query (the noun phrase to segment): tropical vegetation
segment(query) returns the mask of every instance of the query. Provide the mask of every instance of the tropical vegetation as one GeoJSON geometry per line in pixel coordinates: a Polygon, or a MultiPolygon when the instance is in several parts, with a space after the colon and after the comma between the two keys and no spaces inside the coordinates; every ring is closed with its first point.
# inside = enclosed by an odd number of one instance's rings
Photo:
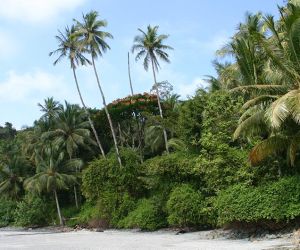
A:
{"type": "Polygon", "coordinates": [[[171,63],[169,51],[173,49],[168,43],[168,35],[160,33],[159,26],[147,26],[146,30],[138,29],[139,34],[134,38],[131,50],[137,62],[141,60],[146,71],[151,68],[153,79],[152,92],[134,93],[134,84],[131,80],[130,63],[128,54],[128,73],[130,94],[107,104],[103,88],[106,82],[101,82],[95,61],[110,49],[109,40],[114,37],[107,31],[108,25],[95,10],[83,15],[82,20],[74,19],[72,24],[56,35],[57,49],[49,54],[57,56],[54,66],[66,57],[71,67],[81,106],[66,102],[61,104],[52,97],[48,97],[38,107],[43,114],[31,126],[18,131],[8,122],[0,127],[0,226],[15,225],[27,226],[57,224],[73,226],[127,228],[139,228],[145,230],[154,230],[164,227],[212,228],[221,226],[252,225],[276,229],[300,219],[300,12],[300,1],[290,0],[283,6],[278,8],[279,18],[261,13],[248,13],[228,43],[218,49],[213,65],[216,71],[215,76],[206,76],[207,88],[199,88],[192,97],[184,101],[167,80],[160,79],[159,70],[163,70],[163,63],[171,63]],[[93,66],[96,87],[99,91],[103,106],[92,109],[85,105],[77,76],[77,68],[87,65],[93,66]]]}

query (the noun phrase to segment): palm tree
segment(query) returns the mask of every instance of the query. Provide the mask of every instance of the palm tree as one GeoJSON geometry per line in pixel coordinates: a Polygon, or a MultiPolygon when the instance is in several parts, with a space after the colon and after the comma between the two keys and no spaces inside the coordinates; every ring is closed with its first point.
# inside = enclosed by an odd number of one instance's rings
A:
{"type": "Polygon", "coordinates": [[[82,164],[80,160],[65,161],[64,153],[62,152],[58,154],[55,152],[59,152],[58,148],[54,149],[51,145],[46,151],[42,158],[41,155],[37,164],[36,162],[38,171],[34,176],[27,178],[24,182],[24,188],[32,192],[36,192],[40,193],[44,191],[50,193],[52,192],[54,196],[57,208],[58,217],[61,225],[64,225],[57,193],[58,190],[64,189],[68,189],[68,186],[76,182],[76,177],[68,173],[68,169],[72,168],[75,166],[79,166],[82,164]]]}
{"type": "MultiPolygon", "coordinates": [[[[147,71],[149,67],[149,63],[151,63],[153,76],[154,80],[154,85],[156,92],[158,103],[159,110],[161,118],[163,119],[163,114],[161,104],[157,82],[156,77],[156,72],[160,67],[158,59],[160,59],[165,62],[170,63],[169,56],[164,50],[169,50],[174,49],[171,47],[162,43],[168,38],[168,35],[163,35],[165,34],[159,35],[157,34],[158,26],[151,27],[149,24],[145,33],[142,29],[138,29],[142,34],[135,37],[134,40],[134,44],[132,47],[132,53],[137,52],[136,61],[137,61],[144,57],[143,63],[145,71],[147,71]]],[[[169,151],[168,146],[167,140],[168,141],[166,129],[163,127],[163,132],[166,150],[168,154],[169,151]]]]}
{"type": "Polygon", "coordinates": [[[210,85],[208,89],[212,92],[223,89],[225,90],[229,90],[236,87],[240,86],[241,84],[242,79],[241,78],[241,74],[237,63],[228,63],[230,62],[221,63],[214,59],[213,64],[214,68],[217,73],[217,77],[207,75],[205,81],[210,85]]]}
{"type": "Polygon", "coordinates": [[[17,156],[12,156],[12,158],[9,158],[5,164],[4,162],[0,168],[0,194],[6,196],[10,198],[17,199],[19,196],[22,190],[23,181],[25,176],[25,175],[29,173],[25,171],[28,171],[28,163],[23,157],[17,156]]]}
{"type": "Polygon", "coordinates": [[[26,131],[23,132],[24,141],[26,141],[26,143],[22,143],[21,147],[22,151],[22,152],[33,165],[36,161],[38,156],[44,152],[47,146],[50,142],[47,138],[43,138],[42,134],[43,135],[46,132],[50,131],[52,128],[50,124],[47,120],[42,118],[34,122],[34,126],[26,131]]]}
{"type": "Polygon", "coordinates": [[[62,106],[58,101],[55,101],[53,97],[47,98],[48,99],[44,99],[44,104],[37,103],[40,108],[40,110],[43,114],[41,118],[41,119],[45,119],[49,121],[53,121],[57,116],[58,112],[61,110],[62,106]]]}
{"type": "Polygon", "coordinates": [[[108,110],[104,93],[101,86],[99,76],[95,64],[95,60],[99,56],[103,56],[103,53],[110,49],[109,45],[105,41],[106,38],[113,38],[113,36],[109,33],[101,30],[102,28],[107,26],[107,22],[104,20],[98,20],[98,14],[96,11],[92,11],[87,14],[83,16],[83,23],[79,22],[80,21],[75,20],[76,24],[76,34],[79,38],[85,48],[85,52],[89,53],[91,56],[91,63],[93,67],[99,91],[101,95],[104,108],[110,127],[113,139],[118,161],[121,167],[122,165],[121,158],[119,152],[116,136],[110,114],[108,110]]]}
{"type": "MultiPolygon", "coordinates": [[[[257,84],[254,82],[237,87],[232,91],[246,93],[249,97],[243,108],[244,112],[240,119],[239,125],[234,134],[235,138],[242,136],[265,135],[263,139],[252,150],[250,154],[250,159],[253,164],[259,163],[271,154],[282,154],[285,152],[291,165],[295,165],[295,160],[299,146],[300,116],[300,107],[299,103],[300,97],[300,76],[299,72],[300,68],[300,49],[298,37],[300,36],[300,7],[289,2],[285,8],[279,8],[281,19],[276,23],[273,16],[264,16],[264,25],[267,31],[267,35],[261,32],[254,31],[252,37],[255,43],[260,46],[258,51],[266,56],[261,61],[264,65],[263,70],[258,79],[262,79],[262,84],[257,84]]],[[[256,57],[253,61],[257,61],[256,57]]]]}
{"type": "MultiPolygon", "coordinates": [[[[72,105],[66,102],[65,105],[58,114],[55,126],[56,127],[52,130],[44,133],[42,136],[43,139],[48,138],[52,138],[55,145],[65,150],[68,155],[70,160],[74,158],[79,147],[91,148],[88,146],[96,143],[91,139],[90,132],[88,128],[89,124],[84,113],[82,111],[77,105],[72,105]]],[[[74,189],[75,203],[78,209],[78,201],[77,196],[76,185],[74,185],[74,189]]],[[[75,172],[78,173],[78,169],[76,167],[75,172]]]]}
{"type": "Polygon", "coordinates": [[[88,110],[84,102],[79,86],[76,74],[76,68],[79,64],[84,65],[91,63],[82,53],[86,51],[83,47],[81,47],[76,36],[74,36],[75,30],[75,25],[70,28],[66,26],[64,35],[60,30],[56,38],[58,42],[58,49],[49,53],[50,56],[57,54],[60,56],[54,61],[54,65],[61,61],[64,57],[68,57],[72,69],[75,82],[76,86],[82,105],[87,116],[91,127],[102,155],[105,159],[105,154],[97,133],[94,126],[92,121],[88,110]]]}

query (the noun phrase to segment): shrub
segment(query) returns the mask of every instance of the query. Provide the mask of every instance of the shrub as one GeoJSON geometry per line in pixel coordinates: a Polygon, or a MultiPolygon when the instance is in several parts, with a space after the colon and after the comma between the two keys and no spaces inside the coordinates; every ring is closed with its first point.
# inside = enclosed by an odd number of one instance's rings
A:
{"type": "Polygon", "coordinates": [[[70,207],[65,207],[61,209],[61,212],[63,216],[66,220],[66,225],[70,227],[73,227],[80,223],[78,221],[78,215],[80,210],[74,206],[68,206],[70,207]]]}
{"type": "Polygon", "coordinates": [[[19,202],[15,211],[15,224],[21,226],[32,226],[43,225],[47,224],[47,214],[49,214],[49,209],[45,200],[39,197],[31,195],[32,194],[27,194],[22,201],[19,202]]]}
{"type": "Polygon", "coordinates": [[[99,198],[97,202],[90,203],[90,202],[85,203],[77,215],[77,219],[72,221],[72,225],[81,224],[85,224],[89,225],[91,221],[105,222],[106,226],[121,227],[119,224],[119,221],[126,217],[128,213],[135,209],[136,205],[135,201],[128,193],[122,194],[111,192],[105,191],[107,192],[103,192],[101,198],[99,198]]]}
{"type": "Polygon", "coordinates": [[[106,188],[110,188],[107,185],[109,184],[107,180],[108,178],[108,174],[110,167],[110,161],[107,159],[101,158],[93,161],[89,163],[87,169],[83,170],[82,179],[82,192],[85,197],[90,201],[95,200],[100,196],[101,191],[106,188]]]}
{"type": "Polygon", "coordinates": [[[118,164],[115,154],[111,153],[107,156],[107,159],[100,158],[93,161],[89,163],[87,168],[83,171],[82,182],[82,190],[83,194],[87,199],[91,201],[95,201],[102,196],[102,192],[114,192],[123,193],[127,192],[133,196],[139,196],[143,191],[142,183],[139,178],[141,174],[141,170],[139,162],[139,157],[135,151],[128,149],[122,149],[120,152],[123,165],[122,169],[118,164]]]}
{"type": "Polygon", "coordinates": [[[155,193],[161,193],[167,198],[171,189],[181,183],[186,182],[192,183],[198,186],[202,181],[196,176],[192,174],[195,163],[196,156],[186,153],[178,152],[156,157],[148,160],[144,162],[143,167],[145,174],[144,180],[148,189],[155,193]]]}
{"type": "Polygon", "coordinates": [[[221,225],[234,222],[259,222],[263,220],[269,220],[278,222],[281,221],[287,221],[300,216],[300,176],[294,177],[287,177],[275,182],[270,182],[262,186],[257,187],[253,187],[241,184],[233,186],[219,193],[215,203],[218,214],[218,223],[221,225]]]}
{"type": "Polygon", "coordinates": [[[77,216],[77,220],[76,221],[77,223],[74,222],[75,226],[77,224],[85,225],[88,224],[89,221],[94,218],[98,218],[99,217],[97,214],[97,209],[95,204],[91,202],[87,202],[82,205],[84,206],[81,206],[80,211],[77,216]]]}
{"type": "Polygon", "coordinates": [[[171,226],[178,226],[182,227],[189,226],[195,226],[203,224],[203,218],[204,198],[201,193],[194,190],[190,185],[186,184],[182,184],[174,189],[171,193],[169,199],[167,203],[168,221],[171,226]]]}
{"type": "Polygon", "coordinates": [[[230,93],[222,91],[215,91],[207,94],[204,103],[204,110],[201,114],[202,123],[200,128],[201,136],[198,142],[200,150],[200,154],[194,168],[194,174],[202,177],[203,185],[206,189],[206,193],[210,195],[214,195],[221,190],[226,188],[238,182],[251,181],[251,175],[249,172],[249,163],[247,162],[248,154],[247,150],[241,149],[246,147],[242,141],[233,141],[232,136],[236,128],[238,122],[240,109],[243,103],[242,98],[232,96],[230,93]]]}
{"type": "Polygon", "coordinates": [[[161,228],[167,224],[165,215],[161,206],[160,200],[158,198],[154,197],[153,198],[147,199],[143,199],[139,201],[137,206],[136,209],[129,213],[127,217],[126,217],[118,223],[120,227],[129,228],[139,228],[143,230],[148,230],[152,231],[161,228]]]}
{"type": "Polygon", "coordinates": [[[203,116],[202,114],[204,110],[205,104],[207,100],[207,92],[199,89],[196,94],[193,98],[188,100],[182,104],[179,108],[178,126],[178,130],[177,132],[180,138],[181,138],[189,145],[191,149],[195,149],[200,145],[200,141],[202,129],[201,128],[203,120],[203,116]]]}
{"type": "Polygon", "coordinates": [[[0,201],[0,227],[4,227],[9,225],[14,222],[14,213],[17,206],[17,204],[15,201],[7,199],[1,198],[0,201]]]}
{"type": "Polygon", "coordinates": [[[236,148],[231,147],[226,144],[215,144],[215,152],[210,151],[202,150],[198,158],[194,168],[194,174],[202,177],[202,181],[204,182],[203,187],[205,188],[205,192],[210,195],[214,195],[221,190],[225,189],[232,185],[236,183],[245,182],[249,182],[250,184],[252,178],[251,169],[247,160],[247,152],[243,150],[236,148]]]}
{"type": "Polygon", "coordinates": [[[135,199],[134,199],[127,193],[125,193],[120,200],[118,205],[112,214],[111,225],[116,227],[121,228],[122,226],[120,222],[121,221],[132,211],[135,209],[137,204],[136,203],[135,199]]]}

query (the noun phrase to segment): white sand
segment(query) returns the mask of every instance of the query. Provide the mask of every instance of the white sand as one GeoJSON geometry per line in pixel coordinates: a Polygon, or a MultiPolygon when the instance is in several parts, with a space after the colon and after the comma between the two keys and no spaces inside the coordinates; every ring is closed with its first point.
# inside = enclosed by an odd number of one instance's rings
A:
{"type": "Polygon", "coordinates": [[[223,239],[209,240],[203,240],[203,236],[206,232],[199,232],[177,235],[173,232],[158,231],[160,232],[147,233],[110,230],[103,232],[96,232],[84,231],[62,233],[58,233],[38,231],[0,231],[0,250],[13,249],[48,250],[93,250],[106,249],[111,250],[120,249],[124,250],[147,249],[151,249],[155,250],[162,249],[180,249],[185,250],[192,249],[215,250],[244,250],[273,249],[280,246],[291,246],[291,241],[284,239],[264,240],[260,241],[236,240],[227,240],[223,239]]]}

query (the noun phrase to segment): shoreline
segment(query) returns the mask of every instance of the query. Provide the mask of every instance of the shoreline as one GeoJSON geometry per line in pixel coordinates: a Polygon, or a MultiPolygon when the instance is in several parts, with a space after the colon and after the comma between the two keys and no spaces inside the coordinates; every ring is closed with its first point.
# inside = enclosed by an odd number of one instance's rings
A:
{"type": "Polygon", "coordinates": [[[295,235],[298,231],[291,233],[269,234],[262,237],[236,237],[241,235],[235,233],[230,230],[220,229],[202,231],[188,232],[179,235],[177,230],[169,229],[164,229],[152,232],[148,232],[137,230],[120,230],[110,229],[102,231],[97,231],[97,229],[76,229],[65,227],[18,228],[10,227],[0,228],[0,249],[13,249],[16,243],[24,249],[70,249],[74,248],[74,240],[80,240],[77,247],[88,249],[99,249],[99,244],[104,244],[103,249],[118,249],[115,241],[119,241],[123,249],[176,249],[182,245],[183,249],[271,249],[275,250],[300,249],[299,244],[299,236],[296,242],[295,235]],[[42,237],[49,243],[41,246],[32,246],[29,238],[38,239],[42,237]],[[172,246],[172,248],[164,248],[165,245],[172,246]],[[140,248],[135,248],[140,245],[140,248]]]}
{"type": "Polygon", "coordinates": [[[31,229],[18,228],[19,230],[9,227],[10,228],[0,229],[0,249],[23,249],[40,250],[89,249],[93,250],[100,249],[160,249],[202,249],[211,250],[218,249],[231,250],[235,249],[240,250],[271,249],[275,250],[284,249],[298,249],[291,238],[284,238],[286,237],[271,239],[232,239],[221,237],[221,231],[216,234],[215,230],[191,232],[182,234],[176,234],[176,231],[166,230],[161,230],[153,232],[146,232],[135,230],[106,230],[102,232],[98,232],[85,229],[74,231],[76,230],[67,231],[57,228],[49,227],[37,229],[31,229]],[[213,235],[218,236],[213,239],[213,235]]]}

